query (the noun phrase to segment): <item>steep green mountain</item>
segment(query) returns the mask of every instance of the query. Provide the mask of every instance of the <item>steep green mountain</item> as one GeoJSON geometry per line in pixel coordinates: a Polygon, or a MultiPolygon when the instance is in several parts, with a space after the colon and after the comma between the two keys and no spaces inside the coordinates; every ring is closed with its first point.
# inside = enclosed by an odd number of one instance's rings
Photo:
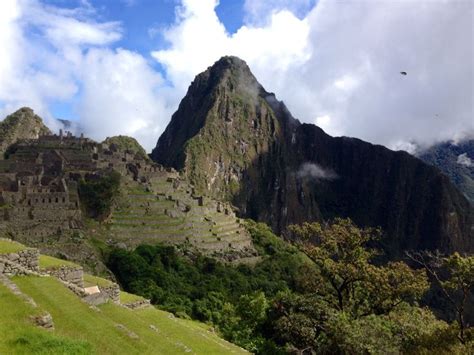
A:
{"type": "Polygon", "coordinates": [[[474,139],[466,140],[458,143],[446,142],[435,145],[417,154],[418,157],[427,163],[437,167],[451,179],[451,180],[473,205],[474,203],[474,139]]]}
{"type": "Polygon", "coordinates": [[[34,114],[32,109],[25,107],[8,116],[2,121],[0,123],[0,159],[2,159],[5,152],[8,147],[19,140],[26,139],[33,139],[37,138],[41,135],[47,134],[51,134],[51,132],[43,123],[40,117],[34,114]]]}
{"type": "Polygon", "coordinates": [[[287,225],[304,221],[329,219],[338,216],[348,216],[361,226],[380,226],[387,233],[381,242],[391,256],[399,255],[404,249],[429,249],[474,251],[474,212],[468,201],[445,176],[436,169],[404,152],[397,152],[353,138],[343,137],[331,137],[315,125],[301,123],[293,118],[283,103],[276,100],[275,95],[266,91],[257,81],[244,61],[234,57],[224,57],[195,78],[151,155],[156,162],[182,170],[184,175],[201,191],[220,199],[226,199],[238,207],[241,215],[269,223],[276,232],[284,231],[287,225]]]}

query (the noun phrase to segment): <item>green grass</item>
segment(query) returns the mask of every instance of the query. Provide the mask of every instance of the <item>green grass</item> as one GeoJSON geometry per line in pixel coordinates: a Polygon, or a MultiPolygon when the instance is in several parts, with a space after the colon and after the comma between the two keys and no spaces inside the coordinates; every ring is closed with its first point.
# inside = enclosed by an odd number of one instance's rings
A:
{"type": "Polygon", "coordinates": [[[40,255],[39,259],[39,263],[40,269],[51,269],[58,268],[62,266],[75,267],[80,267],[79,265],[69,261],[60,259],[45,255],[40,255]]]}
{"type": "MultiPolygon", "coordinates": [[[[215,334],[208,332],[204,326],[199,323],[177,319],[165,312],[160,311],[152,307],[145,309],[133,311],[120,306],[109,303],[99,306],[99,310],[92,309],[54,278],[26,277],[15,277],[14,280],[23,292],[31,296],[42,309],[46,309],[52,315],[55,325],[55,335],[67,338],[73,338],[81,344],[87,343],[91,345],[92,349],[89,353],[96,354],[168,354],[185,353],[189,348],[193,353],[202,354],[212,354],[245,353],[241,349],[219,338],[215,334]]],[[[16,321],[14,317],[9,320],[16,321]]],[[[6,351],[0,353],[11,353],[6,351]]]]}
{"type": "Polygon", "coordinates": [[[12,293],[4,286],[0,284],[0,354],[90,354],[92,349],[91,345],[85,341],[78,341],[71,338],[61,337],[35,326],[31,319],[32,316],[41,314],[42,310],[34,308],[12,293]]]}
{"type": "Polygon", "coordinates": [[[101,286],[106,287],[112,285],[113,283],[112,281],[102,278],[88,274],[84,274],[84,278],[83,276],[85,286],[88,287],[98,285],[96,286],[101,286]]]}
{"type": "Polygon", "coordinates": [[[22,250],[27,249],[27,247],[19,243],[12,241],[4,240],[0,240],[0,254],[16,253],[22,250]]]}
{"type": "Polygon", "coordinates": [[[127,191],[129,195],[142,195],[153,196],[153,195],[150,191],[146,191],[145,188],[139,187],[133,187],[135,188],[131,188],[127,191]]]}
{"type": "Polygon", "coordinates": [[[120,291],[120,302],[123,304],[128,304],[140,301],[145,300],[143,297],[125,292],[124,291],[120,291]]]}

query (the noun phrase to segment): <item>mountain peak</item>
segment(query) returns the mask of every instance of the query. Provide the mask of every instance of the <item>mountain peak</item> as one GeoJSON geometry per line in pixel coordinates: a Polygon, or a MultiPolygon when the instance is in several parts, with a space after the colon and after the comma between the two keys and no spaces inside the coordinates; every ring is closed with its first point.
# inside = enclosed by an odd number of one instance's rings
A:
{"type": "Polygon", "coordinates": [[[224,56],[217,61],[205,71],[197,75],[193,82],[192,82],[188,91],[188,95],[196,93],[206,93],[217,88],[223,89],[232,92],[238,92],[241,94],[255,98],[258,96],[264,97],[268,94],[254,76],[246,62],[239,58],[234,56],[224,56]]]}
{"type": "Polygon", "coordinates": [[[22,107],[10,115],[0,122],[0,159],[3,159],[3,155],[8,147],[9,146],[15,143],[19,140],[26,139],[35,139],[42,135],[51,134],[49,128],[45,126],[42,119],[34,113],[33,109],[26,107],[22,107]]]}
{"type": "Polygon", "coordinates": [[[249,70],[250,72],[250,70],[246,62],[240,58],[236,56],[224,56],[214,63],[213,67],[226,67],[245,68],[249,70]]]}
{"type": "MultiPolygon", "coordinates": [[[[164,165],[172,166],[178,169],[184,168],[190,160],[197,162],[215,155],[213,164],[226,164],[225,170],[242,171],[245,167],[232,162],[245,162],[268,150],[275,139],[286,126],[288,122],[296,122],[284,105],[276,99],[274,94],[267,92],[254,76],[246,62],[235,56],[226,56],[221,58],[203,72],[197,75],[191,84],[186,95],[181,102],[169,125],[159,140],[151,155],[153,159],[164,165]],[[228,148],[224,158],[213,154],[219,151],[210,147],[201,151],[197,146],[217,144],[215,137],[219,137],[219,146],[228,148]]],[[[213,183],[195,180],[190,176],[192,182],[202,189],[209,189],[213,183]]],[[[214,187],[222,193],[230,193],[219,177],[214,187]]]]}
{"type": "Polygon", "coordinates": [[[349,216],[360,226],[380,226],[385,231],[384,248],[392,255],[399,255],[406,249],[474,250],[473,229],[474,212],[465,198],[440,172],[406,153],[394,152],[386,148],[355,139],[331,137],[315,125],[301,124],[292,117],[285,105],[262,87],[243,60],[236,57],[223,57],[195,78],[152,153],[152,159],[165,166],[171,166],[181,171],[199,192],[232,202],[240,210],[239,215],[270,223],[277,232],[283,231],[289,224],[312,220],[326,220],[338,216],[349,216]]]}

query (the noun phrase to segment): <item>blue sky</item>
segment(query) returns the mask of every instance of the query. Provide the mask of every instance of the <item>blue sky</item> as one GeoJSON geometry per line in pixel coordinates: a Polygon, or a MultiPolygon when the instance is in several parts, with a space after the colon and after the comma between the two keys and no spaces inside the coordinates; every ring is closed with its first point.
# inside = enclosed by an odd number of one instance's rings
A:
{"type": "MultiPolygon", "coordinates": [[[[123,24],[124,30],[123,38],[115,44],[131,50],[135,50],[146,55],[155,49],[165,47],[166,44],[160,34],[159,30],[171,25],[175,20],[175,8],[179,3],[174,0],[124,0],[122,1],[103,0],[90,2],[98,9],[99,17],[107,21],[119,21],[123,24]]],[[[221,1],[217,7],[216,11],[220,19],[230,33],[234,33],[242,25],[244,16],[243,9],[244,2],[239,0],[221,1]]],[[[67,3],[73,4],[78,1],[64,1],[67,3]]]]}
{"type": "MultiPolygon", "coordinates": [[[[162,35],[161,31],[170,26],[175,22],[176,7],[180,4],[178,0],[90,0],[86,2],[87,6],[93,7],[95,12],[94,16],[96,20],[105,22],[116,21],[120,23],[122,30],[122,37],[111,46],[117,48],[125,48],[129,50],[138,52],[148,59],[148,63],[156,70],[166,76],[166,72],[159,62],[152,59],[150,53],[154,50],[167,48],[169,45],[162,35]]],[[[218,5],[215,9],[216,14],[227,32],[231,35],[238,31],[246,22],[245,1],[241,0],[220,0],[218,5]]],[[[65,118],[71,120],[78,120],[78,113],[73,110],[77,97],[66,101],[51,101],[50,106],[52,115],[59,118],[65,118]]],[[[46,0],[42,3],[57,7],[73,9],[84,5],[85,1],[77,0],[46,0]]],[[[293,8],[293,14],[302,19],[316,3],[316,0],[309,0],[293,8]]]]}
{"type": "Polygon", "coordinates": [[[112,135],[122,134],[134,136],[149,150],[153,147],[194,77],[224,55],[237,55],[246,61],[260,82],[285,102],[294,116],[304,122],[315,123],[332,135],[350,135],[397,149],[413,150],[414,144],[428,145],[441,140],[461,138],[474,133],[473,90],[473,42],[472,24],[474,2],[465,0],[396,1],[388,0],[318,0],[1,0],[0,9],[0,118],[23,106],[30,106],[54,129],[58,128],[54,118],[73,119],[78,129],[98,141],[112,135]],[[409,75],[401,77],[399,71],[407,71],[409,75]]]}

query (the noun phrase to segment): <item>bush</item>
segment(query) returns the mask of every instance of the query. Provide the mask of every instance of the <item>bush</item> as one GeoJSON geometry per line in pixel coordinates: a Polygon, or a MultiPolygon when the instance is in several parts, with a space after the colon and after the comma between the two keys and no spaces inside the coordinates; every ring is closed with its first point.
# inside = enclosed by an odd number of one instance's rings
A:
{"type": "Polygon", "coordinates": [[[89,217],[101,220],[110,215],[114,199],[119,192],[120,182],[120,175],[118,172],[112,171],[102,176],[90,176],[85,179],[80,180],[79,185],[79,194],[81,202],[85,208],[86,212],[89,217]]]}

